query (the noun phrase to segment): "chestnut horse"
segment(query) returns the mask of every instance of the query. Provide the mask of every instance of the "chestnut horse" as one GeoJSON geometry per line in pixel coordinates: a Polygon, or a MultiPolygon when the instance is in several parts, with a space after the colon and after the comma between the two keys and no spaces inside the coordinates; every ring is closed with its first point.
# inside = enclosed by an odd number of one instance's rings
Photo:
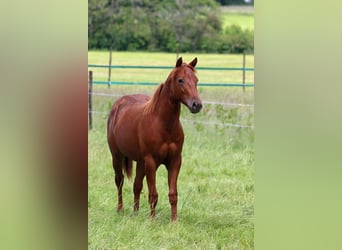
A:
{"type": "Polygon", "coordinates": [[[169,75],[165,83],[160,84],[151,98],[148,96],[139,94],[123,96],[114,103],[110,112],[107,125],[107,138],[112,157],[112,162],[115,174],[115,181],[118,191],[118,204],[117,211],[121,210],[123,206],[122,195],[122,188],[124,180],[124,172],[129,179],[132,174],[132,160],[137,162],[133,191],[134,191],[134,211],[138,211],[140,194],[143,186],[143,180],[146,175],[148,188],[151,217],[155,218],[155,209],[158,199],[158,194],[156,188],[156,171],[160,164],[164,164],[168,170],[169,200],[171,207],[171,217],[172,221],[177,220],[177,180],[182,160],[181,155],[184,138],[183,128],[179,119],[180,115],[181,103],[188,107],[192,113],[196,113],[200,111],[202,107],[201,101],[197,91],[197,85],[198,79],[195,74],[195,67],[197,63],[197,58],[195,58],[188,64],[182,62],[182,58],[178,58],[175,67],[169,75]]]}

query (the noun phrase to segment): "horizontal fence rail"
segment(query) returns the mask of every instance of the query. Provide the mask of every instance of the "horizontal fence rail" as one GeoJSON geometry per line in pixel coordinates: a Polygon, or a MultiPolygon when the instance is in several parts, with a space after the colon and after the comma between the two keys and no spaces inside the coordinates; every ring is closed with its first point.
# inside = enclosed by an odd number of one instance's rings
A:
{"type": "MultiPolygon", "coordinates": [[[[173,66],[154,66],[120,65],[105,65],[89,64],[87,68],[106,68],[110,69],[113,68],[136,69],[173,69],[173,66]]],[[[101,85],[133,85],[152,86],[156,86],[160,84],[159,82],[144,82],[122,81],[96,81],[96,80],[91,83],[101,85]]],[[[253,87],[256,85],[253,83],[208,83],[204,82],[204,83],[200,82],[197,86],[216,87],[253,87]]],[[[209,70],[232,71],[254,71],[254,68],[247,68],[241,67],[243,68],[225,67],[196,67],[197,70],[209,70]]]]}
{"type": "MultiPolygon", "coordinates": [[[[105,81],[93,81],[93,84],[100,84],[98,85],[104,84],[109,85],[107,84],[114,85],[136,85],[151,86],[155,86],[160,84],[161,83],[149,82],[128,82],[114,81],[116,82],[110,81],[111,82],[105,81]]],[[[198,86],[221,87],[219,86],[234,87],[254,87],[254,84],[250,83],[244,83],[246,84],[240,83],[198,83],[198,86]]]]}
{"type": "MultiPolygon", "coordinates": [[[[89,63],[88,68],[118,68],[137,69],[172,69],[175,67],[171,66],[140,66],[120,65],[100,65],[90,64],[89,63]]],[[[254,71],[254,68],[242,68],[224,67],[196,67],[197,70],[218,70],[237,71],[244,71],[242,70],[249,71],[254,71]]]]}

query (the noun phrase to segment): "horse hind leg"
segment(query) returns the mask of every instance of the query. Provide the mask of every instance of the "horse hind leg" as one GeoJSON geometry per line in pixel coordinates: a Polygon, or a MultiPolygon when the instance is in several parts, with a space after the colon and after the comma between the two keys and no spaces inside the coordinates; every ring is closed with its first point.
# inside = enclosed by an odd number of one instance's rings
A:
{"type": "Polygon", "coordinates": [[[144,167],[144,163],[142,162],[137,162],[136,171],[136,175],[133,188],[134,196],[134,211],[138,213],[140,201],[140,196],[143,186],[143,181],[145,174],[144,167]]]}
{"type": "Polygon", "coordinates": [[[122,188],[124,181],[124,177],[122,168],[123,166],[123,161],[119,159],[121,158],[115,157],[113,156],[112,160],[113,160],[112,162],[115,174],[115,183],[117,187],[118,193],[118,201],[117,212],[121,211],[123,207],[122,192],[122,188]]]}
{"type": "Polygon", "coordinates": [[[127,157],[125,157],[124,160],[125,166],[124,171],[128,179],[130,179],[132,175],[132,160],[127,157]]]}

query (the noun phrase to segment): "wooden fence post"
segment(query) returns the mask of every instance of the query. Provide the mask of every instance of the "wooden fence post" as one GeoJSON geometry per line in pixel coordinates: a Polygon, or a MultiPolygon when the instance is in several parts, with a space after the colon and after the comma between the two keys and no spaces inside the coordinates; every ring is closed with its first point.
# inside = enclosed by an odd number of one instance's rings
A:
{"type": "Polygon", "coordinates": [[[176,50],[176,60],[178,60],[179,56],[179,43],[177,39],[176,44],[177,44],[176,47],[177,45],[176,50]]]}
{"type": "Polygon", "coordinates": [[[88,99],[89,97],[88,102],[89,107],[88,105],[89,124],[89,129],[92,129],[92,93],[93,77],[93,72],[91,71],[89,71],[89,86],[88,99]]]}
{"type": "Polygon", "coordinates": [[[243,57],[243,77],[242,81],[243,85],[243,92],[245,92],[245,74],[246,60],[246,54],[244,50],[243,57]]]}
{"type": "Polygon", "coordinates": [[[112,56],[112,44],[110,47],[109,62],[108,78],[108,88],[110,88],[111,84],[111,72],[112,56]]]}

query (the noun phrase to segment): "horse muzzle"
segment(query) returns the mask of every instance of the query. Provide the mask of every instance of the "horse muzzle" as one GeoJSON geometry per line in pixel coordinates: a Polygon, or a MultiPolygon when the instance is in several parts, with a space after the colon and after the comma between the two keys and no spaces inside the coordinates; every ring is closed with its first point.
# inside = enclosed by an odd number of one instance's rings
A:
{"type": "Polygon", "coordinates": [[[190,103],[190,105],[187,105],[191,113],[197,113],[202,109],[202,105],[201,101],[193,100],[190,103]]]}

